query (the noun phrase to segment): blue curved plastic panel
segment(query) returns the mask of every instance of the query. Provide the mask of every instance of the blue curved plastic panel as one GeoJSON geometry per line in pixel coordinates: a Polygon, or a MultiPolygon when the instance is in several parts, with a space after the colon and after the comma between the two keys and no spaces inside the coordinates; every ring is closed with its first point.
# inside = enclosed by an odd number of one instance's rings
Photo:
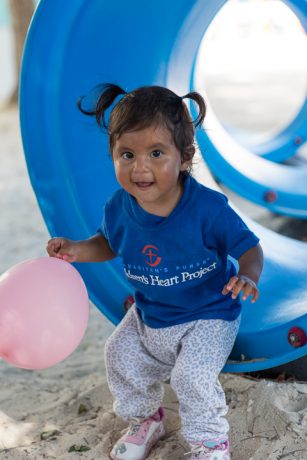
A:
{"type": "Polygon", "coordinates": [[[197,137],[200,148],[205,152],[205,160],[215,177],[234,191],[247,199],[268,209],[273,212],[303,219],[307,219],[307,164],[294,166],[275,163],[251,153],[234,141],[229,134],[224,131],[212,114],[211,119],[208,115],[204,130],[198,132],[197,137]],[[274,194],[275,198],[270,202],[266,197],[270,194],[274,194]]]}
{"type": "MultiPolygon", "coordinates": [[[[74,239],[85,238],[95,232],[100,223],[102,207],[108,196],[118,187],[114,176],[112,162],[109,157],[107,139],[96,126],[94,121],[83,116],[77,109],[76,100],[100,82],[114,82],[130,90],[145,84],[168,85],[183,95],[190,88],[195,56],[204,30],[224,1],[158,0],[140,4],[139,0],[106,2],[102,0],[42,0],[39,4],[30,28],[23,58],[20,97],[20,109],[22,136],[30,178],[41,210],[51,235],[63,235],[74,239]]],[[[255,369],[262,369],[293,360],[306,354],[306,346],[294,350],[287,342],[287,331],[293,323],[307,329],[306,298],[306,272],[307,246],[251,224],[262,239],[267,258],[261,285],[262,296],[257,305],[245,304],[242,325],[232,357],[237,360],[243,356],[256,361],[230,364],[225,369],[237,372],[255,369]]],[[[124,315],[123,302],[131,290],[124,278],[120,261],[101,264],[81,264],[77,266],[87,285],[92,301],[115,324],[124,315]]]]}
{"type": "MultiPolygon", "coordinates": [[[[253,154],[237,143],[222,127],[212,112],[209,112],[205,122],[205,130],[198,130],[197,137],[200,148],[204,155],[206,162],[216,177],[237,193],[250,200],[269,209],[273,212],[306,219],[307,215],[307,165],[301,166],[289,166],[277,164],[253,154]],[[266,201],[267,192],[272,192],[277,196],[273,202],[266,201]]],[[[184,93],[194,86],[195,74],[194,74],[198,48],[204,32],[224,1],[206,2],[206,15],[201,2],[194,2],[190,9],[189,13],[177,34],[168,66],[167,85],[180,93],[184,93]]],[[[304,0],[286,3],[294,9],[304,10],[304,0]]]]}

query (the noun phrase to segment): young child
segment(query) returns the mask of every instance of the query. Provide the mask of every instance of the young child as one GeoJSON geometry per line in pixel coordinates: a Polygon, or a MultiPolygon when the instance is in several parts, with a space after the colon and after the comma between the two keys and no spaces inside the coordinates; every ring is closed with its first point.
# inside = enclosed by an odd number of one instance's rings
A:
{"type": "Polygon", "coordinates": [[[128,431],[115,445],[110,456],[115,460],[143,460],[164,433],[163,382],[169,379],[179,401],[183,436],[190,445],[190,460],[230,460],[228,433],[229,427],[225,417],[227,410],[225,396],[218,377],[232,349],[239,327],[241,306],[238,293],[255,303],[259,295],[257,286],[263,263],[262,251],[257,238],[228,204],[225,196],[198,183],[189,173],[195,149],[194,140],[195,127],[202,124],[207,106],[200,94],[193,91],[181,98],[169,89],[156,86],[142,87],[127,93],[118,86],[110,84],[102,86],[94,111],[85,111],[80,100],[79,107],[84,114],[96,116],[98,124],[108,129],[110,150],[117,179],[122,188],[111,196],[105,205],[101,227],[97,233],[87,240],[75,241],[64,238],[53,238],[48,243],[47,250],[50,256],[62,258],[70,262],[106,261],[118,256],[122,257],[125,276],[134,288],[135,304],[131,307],[106,343],[105,358],[109,386],[114,398],[114,412],[130,423],[128,431]],[[193,123],[184,100],[191,98],[199,107],[199,115],[193,123]],[[114,105],[107,124],[105,113],[118,96],[122,98],[114,105]],[[238,274],[228,255],[238,260],[239,267],[238,274]]]}

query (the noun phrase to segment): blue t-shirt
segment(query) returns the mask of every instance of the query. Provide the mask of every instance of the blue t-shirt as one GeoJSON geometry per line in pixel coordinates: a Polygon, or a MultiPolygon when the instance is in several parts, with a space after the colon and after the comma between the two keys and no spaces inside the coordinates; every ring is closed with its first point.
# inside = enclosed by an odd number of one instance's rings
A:
{"type": "Polygon", "coordinates": [[[185,179],[183,194],[178,204],[168,217],[160,217],[149,213],[139,206],[135,198],[123,190],[116,191],[105,204],[102,224],[99,230],[108,241],[113,252],[122,258],[125,276],[133,287],[138,312],[144,323],[150,327],[157,328],[170,326],[200,319],[216,319],[235,320],[241,311],[240,301],[231,298],[231,294],[221,295],[222,288],[236,272],[234,264],[229,260],[228,255],[236,259],[258,243],[259,239],[251,232],[242,220],[228,204],[228,199],[222,194],[199,184],[192,176],[185,179]]]}

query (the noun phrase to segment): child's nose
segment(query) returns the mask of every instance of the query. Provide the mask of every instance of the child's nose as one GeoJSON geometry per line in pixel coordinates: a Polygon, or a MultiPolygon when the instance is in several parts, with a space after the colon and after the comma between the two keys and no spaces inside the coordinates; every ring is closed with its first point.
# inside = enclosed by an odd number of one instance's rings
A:
{"type": "Polygon", "coordinates": [[[137,156],[134,163],[134,170],[137,172],[146,170],[148,166],[148,160],[146,156],[137,156]]]}

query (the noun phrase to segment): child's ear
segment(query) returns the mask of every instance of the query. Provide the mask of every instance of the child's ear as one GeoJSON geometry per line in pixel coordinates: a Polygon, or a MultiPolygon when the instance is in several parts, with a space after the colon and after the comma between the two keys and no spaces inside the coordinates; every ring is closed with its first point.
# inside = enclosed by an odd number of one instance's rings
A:
{"type": "Polygon", "coordinates": [[[181,168],[180,169],[181,171],[185,171],[191,168],[192,164],[192,160],[194,156],[195,152],[195,148],[194,145],[189,145],[191,146],[186,147],[183,153],[182,154],[181,168]]]}
{"type": "Polygon", "coordinates": [[[186,171],[190,169],[192,164],[192,159],[190,160],[183,160],[181,164],[180,171],[186,171]]]}

